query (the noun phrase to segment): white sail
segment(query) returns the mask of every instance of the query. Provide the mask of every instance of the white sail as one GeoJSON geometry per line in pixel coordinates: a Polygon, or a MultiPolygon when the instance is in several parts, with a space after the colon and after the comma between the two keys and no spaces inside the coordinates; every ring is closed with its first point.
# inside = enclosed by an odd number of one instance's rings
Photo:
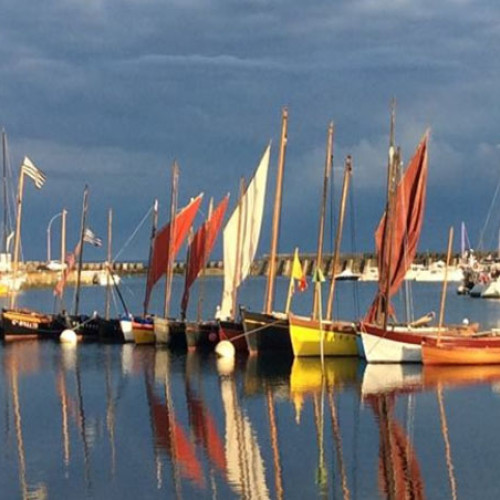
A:
{"type": "Polygon", "coordinates": [[[261,229],[264,206],[266,185],[270,154],[270,144],[266,149],[254,176],[243,195],[238,205],[232,214],[223,232],[224,248],[224,289],[220,314],[221,318],[229,318],[234,310],[233,293],[248,275],[256,253],[261,229]],[[236,255],[238,247],[240,251],[238,256],[236,255]],[[240,231],[238,236],[238,228],[240,231]],[[237,263],[239,264],[236,270],[237,263]]]}

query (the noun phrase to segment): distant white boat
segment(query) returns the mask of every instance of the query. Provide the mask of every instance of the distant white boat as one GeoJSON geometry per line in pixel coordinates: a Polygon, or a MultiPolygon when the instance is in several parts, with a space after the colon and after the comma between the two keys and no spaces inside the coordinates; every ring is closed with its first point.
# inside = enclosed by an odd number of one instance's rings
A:
{"type": "MultiPolygon", "coordinates": [[[[415,279],[416,281],[431,282],[440,282],[444,281],[446,272],[446,264],[442,261],[438,261],[431,264],[429,267],[421,269],[416,273],[415,279]]],[[[458,267],[449,267],[447,273],[447,282],[458,282],[463,280],[464,278],[463,270],[458,267]]]]}
{"type": "MultiPolygon", "coordinates": [[[[96,272],[95,271],[92,281],[94,284],[102,286],[107,286],[108,282],[108,270],[101,270],[96,272]]],[[[116,284],[116,285],[120,283],[121,279],[119,275],[112,273],[109,278],[110,285],[116,284]]]]}
{"type": "Polygon", "coordinates": [[[346,268],[341,272],[335,275],[335,279],[338,280],[356,280],[360,279],[361,275],[360,273],[354,273],[351,268],[346,268]]]}

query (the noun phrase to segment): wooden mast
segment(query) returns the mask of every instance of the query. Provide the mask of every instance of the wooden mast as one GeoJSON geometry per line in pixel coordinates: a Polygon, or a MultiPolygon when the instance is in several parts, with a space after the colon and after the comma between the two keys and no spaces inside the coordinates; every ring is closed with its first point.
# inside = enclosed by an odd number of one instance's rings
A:
{"type": "Polygon", "coordinates": [[[165,291],[164,310],[164,318],[168,318],[171,296],[171,290],[173,275],[173,268],[174,262],[172,250],[174,246],[174,240],[176,232],[176,217],[178,194],[178,186],[179,170],[177,162],[175,160],[172,166],[172,184],[171,197],[170,216],[169,239],[168,258],[167,262],[165,291]]]}
{"type": "Polygon", "coordinates": [[[7,191],[7,148],[6,133],[4,129],[2,129],[2,148],[3,182],[2,188],[3,188],[2,194],[3,208],[3,216],[2,239],[2,252],[7,253],[8,223],[8,212],[7,208],[8,204],[7,191]]]}
{"type": "Polygon", "coordinates": [[[241,242],[242,234],[241,236],[243,214],[242,213],[243,209],[245,208],[243,204],[243,197],[246,189],[245,180],[242,176],[240,180],[240,194],[238,202],[238,211],[237,234],[237,239],[235,261],[233,280],[232,297],[231,320],[235,321],[236,313],[236,307],[238,291],[237,283],[239,282],[241,274],[240,266],[241,264],[241,242]]]}
{"type": "Polygon", "coordinates": [[[112,256],[112,226],[113,212],[111,207],[108,212],[107,242],[107,251],[106,274],[106,291],[105,314],[105,319],[109,320],[110,313],[111,291],[111,284],[112,276],[111,278],[112,268],[111,262],[112,256]]]}
{"type": "Polygon", "coordinates": [[[441,333],[444,320],[445,305],[446,301],[446,296],[448,280],[448,271],[450,263],[454,234],[454,229],[452,225],[449,230],[449,235],[447,253],[445,272],[442,291],[440,309],[438,328],[437,343],[440,344],[441,342],[441,333]]]}
{"type": "MultiPolygon", "coordinates": [[[[150,247],[148,261],[148,276],[150,271],[152,263],[152,259],[154,244],[156,233],[158,221],[158,201],[156,198],[153,205],[152,228],[150,242],[150,247]]],[[[147,314],[147,304],[146,300],[147,294],[147,285],[146,288],[146,294],[144,302],[144,308],[143,312],[145,317],[147,314]]]]}
{"type": "MultiPolygon", "coordinates": [[[[16,225],[14,244],[14,251],[12,268],[13,272],[13,279],[15,280],[17,276],[20,248],[20,230],[21,226],[22,206],[23,197],[24,181],[24,172],[22,166],[21,166],[20,170],[18,186],[17,204],[16,225]]],[[[13,309],[15,302],[15,294],[10,289],[10,294],[9,307],[13,309]]]]}
{"type": "Polygon", "coordinates": [[[206,266],[208,258],[207,251],[207,237],[208,235],[206,229],[208,228],[208,224],[213,214],[213,198],[210,198],[209,206],[207,218],[204,224],[205,226],[205,237],[203,249],[203,266],[201,270],[201,274],[198,289],[197,317],[197,322],[201,323],[203,305],[204,299],[205,288],[205,284],[204,279],[206,275],[206,266]]]}
{"type": "MultiPolygon", "coordinates": [[[[333,148],[334,126],[333,122],[330,122],[327,135],[327,143],[325,163],[322,197],[320,211],[320,216],[318,242],[316,262],[316,268],[322,268],[323,254],[324,231],[326,215],[326,204],[330,177],[332,169],[333,157],[333,148]]],[[[313,319],[318,319],[318,298],[317,287],[314,287],[313,304],[313,319]]]]}
{"type": "Polygon", "coordinates": [[[81,227],[79,245],[79,252],[77,273],[77,277],[75,299],[74,315],[77,316],[78,315],[80,294],[81,276],[82,264],[83,258],[83,254],[84,236],[86,224],[86,219],[88,207],[88,185],[85,185],[83,196],[82,209],[81,223],[81,227]]]}
{"type": "Polygon", "coordinates": [[[331,279],[329,295],[327,306],[326,319],[328,321],[332,321],[333,313],[333,308],[335,289],[335,271],[337,267],[340,255],[340,249],[343,230],[343,226],[345,214],[346,203],[352,172],[352,160],[351,156],[347,156],[345,161],[343,185],[341,199],[338,225],[336,233],[333,261],[331,275],[331,279]]]}
{"type": "Polygon", "coordinates": [[[282,111],[282,125],[279,157],[274,206],[272,231],[271,248],[269,260],[267,279],[266,296],[264,312],[270,314],[273,308],[274,292],[274,282],[276,271],[276,261],[278,242],[281,208],[283,176],[284,167],[286,152],[288,121],[288,111],[285,106],[282,111]]]}
{"type": "Polygon", "coordinates": [[[66,271],[65,266],[70,265],[66,261],[66,223],[67,211],[64,207],[62,211],[61,222],[61,247],[60,252],[61,272],[61,280],[62,286],[60,294],[60,308],[63,309],[64,299],[64,280],[62,280],[63,275],[66,271]]]}
{"type": "Polygon", "coordinates": [[[375,319],[378,324],[384,323],[384,329],[387,324],[388,296],[388,288],[390,284],[389,276],[391,255],[392,254],[391,247],[392,234],[391,227],[392,224],[395,193],[395,100],[396,99],[392,99],[391,106],[390,129],[387,175],[386,218],[381,250],[382,254],[380,261],[379,278],[379,282],[383,284],[384,277],[386,279],[384,295],[378,298],[375,319]]]}

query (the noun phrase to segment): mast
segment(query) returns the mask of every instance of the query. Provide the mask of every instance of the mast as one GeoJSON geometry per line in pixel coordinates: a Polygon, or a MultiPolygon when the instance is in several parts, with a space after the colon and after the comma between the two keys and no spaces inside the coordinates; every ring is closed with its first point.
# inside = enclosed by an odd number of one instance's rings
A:
{"type": "Polygon", "coordinates": [[[112,226],[113,212],[111,207],[108,212],[107,252],[106,271],[106,290],[105,313],[105,319],[109,321],[110,312],[111,290],[111,282],[112,278],[111,276],[112,270],[111,266],[112,250],[112,226]]]}
{"type": "MultiPolygon", "coordinates": [[[[64,207],[62,211],[61,222],[61,255],[60,259],[61,265],[61,280],[66,271],[65,266],[69,266],[69,263],[66,263],[66,221],[67,211],[64,207]]],[[[64,302],[64,281],[63,283],[60,295],[60,299],[61,309],[64,302]]]]}
{"type": "Polygon", "coordinates": [[[391,279],[391,275],[393,252],[393,245],[395,230],[396,199],[397,179],[397,171],[400,161],[400,151],[398,147],[392,159],[392,164],[390,168],[390,183],[389,200],[387,213],[385,237],[384,253],[388,251],[387,264],[387,268],[385,271],[385,287],[383,301],[383,311],[380,311],[383,316],[383,326],[385,331],[387,328],[389,309],[389,302],[391,279]]]}
{"type": "Polygon", "coordinates": [[[175,160],[172,167],[172,182],[171,199],[170,216],[169,239],[168,258],[167,262],[165,294],[164,309],[164,317],[168,319],[171,295],[171,289],[173,277],[173,267],[174,263],[172,250],[174,247],[174,240],[176,232],[176,215],[178,195],[178,184],[179,170],[177,162],[175,160]]]}
{"type": "MultiPolygon", "coordinates": [[[[24,173],[21,165],[19,177],[18,187],[17,204],[16,227],[14,243],[14,255],[12,268],[13,270],[13,274],[14,280],[17,276],[18,266],[20,247],[20,230],[21,226],[22,204],[23,199],[24,177],[24,173]]],[[[14,308],[15,297],[15,293],[10,293],[10,308],[14,308]]]]}
{"type": "Polygon", "coordinates": [[[288,110],[285,106],[282,111],[282,126],[279,157],[276,185],[275,199],[273,215],[271,246],[268,269],[266,293],[266,298],[264,312],[270,314],[273,308],[274,292],[274,282],[276,271],[276,261],[280,221],[282,192],[283,175],[286,152],[288,121],[288,110]]]}
{"type": "Polygon", "coordinates": [[[237,233],[237,239],[235,261],[233,280],[233,289],[232,291],[233,295],[232,300],[231,319],[234,320],[236,315],[236,307],[238,291],[238,285],[240,278],[241,272],[240,268],[241,264],[241,242],[242,236],[241,232],[242,228],[242,222],[243,216],[242,212],[245,207],[243,205],[243,197],[246,189],[245,180],[242,176],[240,180],[240,194],[238,202],[238,210],[237,233]]]}
{"type": "Polygon", "coordinates": [[[390,248],[392,239],[388,234],[392,232],[391,228],[393,216],[393,208],[396,190],[395,173],[395,114],[396,102],[394,97],[391,102],[390,126],[388,158],[387,176],[386,217],[383,238],[382,248],[381,246],[382,257],[380,260],[379,279],[382,284],[385,277],[387,281],[384,296],[380,297],[377,304],[376,316],[376,322],[379,323],[383,322],[385,328],[387,324],[388,292],[390,281],[389,277],[390,267],[389,263],[392,252],[390,248]],[[385,259],[388,254],[389,258],[385,259]]]}
{"type": "MultiPolygon", "coordinates": [[[[152,263],[152,259],[154,244],[156,233],[158,221],[158,201],[156,198],[154,201],[153,208],[152,225],[152,229],[150,241],[150,248],[148,260],[148,276],[150,271],[152,263]]],[[[146,289],[146,293],[144,303],[144,316],[148,315],[147,314],[147,286],[146,289]]]]}
{"type": "MultiPolygon", "coordinates": [[[[204,264],[201,271],[201,278],[204,278],[206,274],[206,263],[208,259],[207,250],[208,252],[207,243],[207,237],[209,236],[207,232],[208,228],[208,223],[212,217],[213,211],[213,198],[211,198],[209,204],[208,216],[204,224],[205,228],[205,236],[203,250],[203,262],[204,264]]],[[[204,298],[205,286],[204,279],[199,282],[198,293],[197,316],[197,322],[200,323],[202,314],[202,309],[204,298]]]]}
{"type": "MultiPolygon", "coordinates": [[[[332,168],[333,158],[333,146],[334,126],[333,122],[330,122],[327,135],[327,145],[325,163],[324,177],[322,197],[320,211],[320,216],[318,242],[316,262],[316,267],[322,268],[323,254],[324,228],[325,224],[326,205],[328,190],[328,186],[332,168]]],[[[314,287],[313,304],[313,319],[318,319],[318,300],[317,287],[314,287]]]]}
{"type": "Polygon", "coordinates": [[[449,234],[448,243],[446,263],[442,292],[441,299],[439,320],[438,327],[437,343],[440,344],[441,336],[441,332],[444,320],[445,305],[446,301],[446,296],[448,280],[448,271],[450,263],[453,243],[454,231],[453,225],[449,230],[449,234]]]}
{"type": "Polygon", "coordinates": [[[7,253],[8,223],[8,209],[7,186],[7,145],[6,134],[4,129],[2,129],[2,154],[3,176],[2,175],[3,182],[2,186],[3,216],[2,239],[2,252],[7,253]]]}
{"type": "Polygon", "coordinates": [[[74,315],[77,316],[78,315],[80,294],[81,276],[82,265],[83,257],[83,243],[86,224],[86,219],[88,207],[88,185],[85,185],[83,196],[80,234],[79,247],[80,248],[78,260],[77,277],[75,298],[75,302],[74,315]]]}
{"type": "Polygon", "coordinates": [[[335,272],[340,256],[340,249],[343,230],[343,226],[345,214],[346,203],[352,172],[352,160],[351,156],[347,156],[345,161],[343,185],[341,199],[338,225],[336,234],[334,252],[330,287],[326,317],[327,321],[331,321],[333,316],[333,308],[335,289],[335,272]]]}

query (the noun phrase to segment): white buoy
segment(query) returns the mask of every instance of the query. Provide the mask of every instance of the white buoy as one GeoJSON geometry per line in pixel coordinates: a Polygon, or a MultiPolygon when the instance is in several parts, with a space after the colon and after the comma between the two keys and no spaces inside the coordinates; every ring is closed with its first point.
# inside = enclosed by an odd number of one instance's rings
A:
{"type": "Polygon", "coordinates": [[[215,351],[218,356],[223,357],[234,358],[235,354],[235,350],[234,346],[230,341],[226,340],[219,341],[215,348],[215,351]]]}
{"type": "Polygon", "coordinates": [[[76,344],[77,342],[77,336],[75,332],[73,330],[69,329],[65,329],[60,335],[60,341],[61,343],[72,344],[76,344]]]}

